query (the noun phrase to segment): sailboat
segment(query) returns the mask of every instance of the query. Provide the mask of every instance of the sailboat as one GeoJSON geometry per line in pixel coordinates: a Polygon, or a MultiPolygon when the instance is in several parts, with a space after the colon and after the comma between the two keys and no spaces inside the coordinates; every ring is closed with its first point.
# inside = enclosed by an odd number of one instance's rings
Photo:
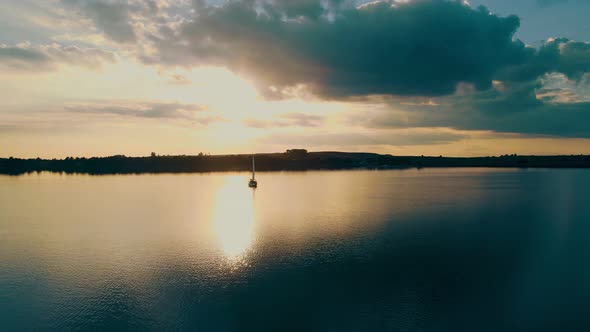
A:
{"type": "Polygon", "coordinates": [[[257,182],[255,178],[255,163],[254,156],[252,156],[252,177],[249,181],[248,186],[251,188],[257,188],[257,182]]]}

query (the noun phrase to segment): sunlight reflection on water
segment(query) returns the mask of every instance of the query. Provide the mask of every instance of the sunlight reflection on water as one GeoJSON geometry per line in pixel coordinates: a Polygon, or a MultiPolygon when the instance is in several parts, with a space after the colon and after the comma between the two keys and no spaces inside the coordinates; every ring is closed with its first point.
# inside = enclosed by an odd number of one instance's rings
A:
{"type": "Polygon", "coordinates": [[[252,247],[255,241],[255,226],[256,222],[254,206],[254,191],[246,186],[242,176],[234,176],[226,178],[217,192],[213,216],[214,230],[219,244],[226,258],[233,262],[239,262],[244,263],[245,256],[252,247]]]}

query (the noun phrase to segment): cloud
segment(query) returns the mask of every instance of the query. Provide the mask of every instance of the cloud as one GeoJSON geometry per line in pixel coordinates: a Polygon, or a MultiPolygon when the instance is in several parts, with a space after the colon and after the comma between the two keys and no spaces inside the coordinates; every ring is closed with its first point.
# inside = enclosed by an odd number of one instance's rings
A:
{"type": "MultiPolygon", "coordinates": [[[[383,110],[356,113],[350,121],[357,125],[371,128],[438,127],[572,137],[589,137],[588,130],[581,124],[588,123],[590,110],[587,99],[590,67],[590,44],[561,38],[551,39],[537,47],[528,46],[513,37],[521,22],[516,16],[499,17],[482,7],[475,9],[460,1],[444,0],[376,1],[359,6],[359,1],[339,0],[285,0],[177,1],[60,0],[63,4],[91,22],[107,37],[124,45],[125,49],[145,63],[163,67],[221,66],[253,79],[262,94],[268,98],[283,98],[313,94],[320,99],[356,102],[377,102],[376,106],[385,105],[383,110]],[[546,82],[556,74],[565,78],[558,86],[551,86],[546,82]]],[[[22,47],[14,50],[0,49],[0,62],[10,61],[21,66],[42,67],[60,57],[38,49],[22,47]]],[[[314,127],[322,125],[322,118],[302,113],[295,113],[264,120],[247,118],[242,122],[249,127],[314,127]]],[[[126,107],[110,111],[141,117],[151,117],[142,109],[126,107]]],[[[170,83],[185,84],[186,78],[172,75],[170,83]]],[[[75,62],[75,56],[61,62],[75,62]]]]}
{"type": "Polygon", "coordinates": [[[550,72],[562,72],[572,79],[579,79],[589,68],[588,44],[559,39],[549,42],[538,50],[512,38],[521,23],[516,16],[500,17],[481,7],[475,10],[459,1],[423,0],[406,2],[392,1],[378,1],[358,7],[351,1],[338,0],[324,1],[243,0],[231,1],[219,6],[199,5],[195,7],[195,15],[172,28],[166,25],[148,38],[154,52],[142,55],[142,60],[147,63],[192,66],[206,64],[224,66],[244,75],[255,77],[260,91],[268,98],[291,97],[303,88],[324,99],[347,99],[375,95],[438,97],[452,95],[460,84],[468,84],[480,91],[491,89],[494,80],[533,81],[550,72]]]}
{"type": "Polygon", "coordinates": [[[287,145],[297,142],[301,145],[314,146],[333,146],[337,147],[346,146],[375,146],[379,145],[392,146],[408,146],[429,145],[446,144],[462,140],[468,137],[465,133],[437,128],[414,128],[410,129],[381,130],[368,133],[323,133],[310,135],[308,134],[275,134],[262,138],[261,142],[266,144],[287,145]]]}
{"type": "Polygon", "coordinates": [[[22,43],[15,46],[0,45],[0,68],[7,70],[50,70],[61,64],[86,67],[91,68],[99,68],[106,62],[115,62],[116,56],[114,53],[94,48],[83,48],[75,46],[63,46],[58,44],[44,45],[36,47],[32,46],[28,43],[22,43]]]}
{"type": "Polygon", "coordinates": [[[590,43],[571,41],[565,38],[552,39],[542,45],[539,49],[527,48],[529,54],[527,61],[519,65],[505,68],[496,77],[501,80],[518,81],[532,81],[537,79],[548,73],[564,73],[569,79],[576,80],[581,79],[584,74],[590,72],[590,43]]]}
{"type": "Polygon", "coordinates": [[[18,132],[22,130],[23,129],[15,125],[0,124],[0,134],[6,134],[11,133],[18,132]]]}
{"type": "Polygon", "coordinates": [[[198,0],[192,1],[192,7],[183,7],[177,3],[149,1],[61,0],[67,6],[92,19],[98,29],[110,38],[124,43],[138,41],[137,56],[146,64],[192,67],[202,65],[223,66],[243,75],[254,77],[261,92],[268,98],[292,97],[305,90],[325,99],[347,99],[375,95],[440,97],[455,93],[458,85],[468,84],[481,91],[490,89],[495,80],[532,81],[550,72],[562,72],[572,79],[578,79],[589,70],[590,55],[588,44],[559,39],[548,42],[538,50],[512,38],[521,24],[517,16],[500,17],[481,7],[475,9],[458,0],[374,1],[360,6],[358,1],[340,0],[236,0],[221,2],[198,0]]]}
{"type": "Polygon", "coordinates": [[[186,120],[203,125],[207,125],[212,122],[221,121],[220,117],[207,113],[203,113],[208,109],[200,105],[190,105],[177,103],[155,102],[120,102],[118,103],[102,103],[80,104],[71,104],[64,107],[65,111],[84,114],[109,115],[155,119],[179,119],[186,120]]]}
{"type": "Polygon", "coordinates": [[[559,65],[556,71],[565,74],[568,78],[580,80],[584,74],[590,72],[590,43],[576,42],[566,42],[561,50],[561,56],[559,65]]]}
{"type": "Polygon", "coordinates": [[[316,127],[320,125],[323,119],[321,116],[305,114],[301,113],[290,113],[281,115],[282,119],[295,125],[305,127],[316,127]]]}
{"type": "Polygon", "coordinates": [[[69,13],[73,14],[76,20],[86,20],[94,26],[96,32],[103,34],[106,39],[128,46],[136,44],[141,48],[143,43],[144,34],[153,33],[155,28],[168,26],[191,13],[186,7],[191,1],[183,0],[59,0],[62,5],[69,13]]]}
{"type": "Polygon", "coordinates": [[[519,133],[534,136],[582,137],[590,139],[590,129],[584,124],[590,122],[590,101],[587,96],[590,91],[590,43],[576,42],[561,38],[549,40],[537,49],[526,47],[527,61],[520,64],[503,68],[496,73],[490,89],[478,89],[471,83],[460,83],[453,95],[430,98],[409,98],[389,97],[373,98],[377,103],[381,103],[385,109],[362,114],[354,114],[349,118],[351,124],[372,128],[443,127],[448,127],[463,130],[488,130],[505,133],[519,133]]]}
{"type": "MultiPolygon", "coordinates": [[[[455,96],[443,97],[436,101],[442,105],[438,107],[422,106],[406,106],[397,101],[393,100],[382,109],[370,111],[352,113],[349,117],[349,124],[361,127],[378,129],[389,128],[428,127],[447,127],[459,130],[481,130],[508,133],[519,133],[534,136],[548,136],[590,138],[590,130],[587,124],[590,122],[590,102],[584,101],[578,101],[563,103],[553,101],[549,102],[544,101],[535,95],[540,91],[547,93],[536,83],[528,82],[507,86],[505,91],[492,90],[481,92],[476,92],[467,96],[455,96]]],[[[557,94],[561,93],[561,89],[551,92],[557,94]]]]}
{"type": "Polygon", "coordinates": [[[170,74],[169,80],[168,82],[173,85],[181,85],[179,86],[185,85],[189,85],[192,83],[190,79],[189,80],[186,76],[179,74],[172,74],[171,76],[170,74]]]}
{"type": "Polygon", "coordinates": [[[38,50],[33,50],[23,47],[14,47],[2,46],[0,49],[0,59],[1,63],[2,63],[19,67],[28,64],[43,64],[43,65],[51,61],[48,56],[38,50]]]}
{"type": "Polygon", "coordinates": [[[103,31],[105,35],[114,41],[124,43],[136,41],[136,34],[131,24],[129,3],[121,1],[84,0],[83,0],[61,0],[65,6],[73,9],[82,16],[91,20],[99,30],[103,31]]]}
{"type": "Polygon", "coordinates": [[[571,103],[590,102],[590,75],[586,74],[581,80],[575,81],[570,80],[564,75],[556,74],[552,74],[544,77],[540,80],[541,88],[536,90],[536,97],[544,102],[555,103],[571,103]]]}
{"type": "Polygon", "coordinates": [[[268,95],[280,95],[287,88],[304,85],[323,98],[340,98],[376,94],[438,96],[452,94],[459,82],[469,82],[482,89],[490,87],[494,75],[499,69],[524,62],[528,54],[524,44],[511,38],[519,25],[518,17],[512,16],[503,18],[491,14],[485,9],[475,10],[461,3],[452,1],[416,1],[393,6],[387,2],[380,2],[358,8],[345,1],[231,1],[220,7],[199,7],[196,18],[181,25],[177,30],[162,32],[160,37],[152,36],[151,40],[158,52],[144,61],[179,65],[218,64],[255,77],[268,95]]]}
{"type": "Polygon", "coordinates": [[[317,127],[321,125],[323,121],[323,117],[315,115],[311,115],[302,113],[288,113],[277,116],[275,120],[264,120],[249,118],[243,120],[243,124],[248,127],[255,128],[284,127],[317,127]]]}

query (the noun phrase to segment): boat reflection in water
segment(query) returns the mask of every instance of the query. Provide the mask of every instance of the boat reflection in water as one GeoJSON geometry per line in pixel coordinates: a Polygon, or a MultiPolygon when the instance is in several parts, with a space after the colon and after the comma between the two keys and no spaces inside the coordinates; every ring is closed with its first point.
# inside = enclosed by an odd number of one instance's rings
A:
{"type": "Polygon", "coordinates": [[[255,240],[255,224],[254,193],[247,188],[243,186],[243,177],[239,176],[232,176],[225,179],[217,194],[213,216],[214,231],[220,246],[226,258],[232,261],[241,261],[251,248],[255,240]]]}

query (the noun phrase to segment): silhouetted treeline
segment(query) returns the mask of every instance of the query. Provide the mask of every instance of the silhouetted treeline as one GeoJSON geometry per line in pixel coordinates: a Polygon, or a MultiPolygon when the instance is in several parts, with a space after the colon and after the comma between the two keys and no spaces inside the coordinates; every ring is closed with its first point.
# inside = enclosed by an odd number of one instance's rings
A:
{"type": "MultiPolygon", "coordinates": [[[[326,169],[330,170],[362,168],[367,169],[383,169],[435,167],[526,167],[549,168],[590,168],[590,155],[552,156],[529,156],[507,155],[496,157],[457,158],[451,157],[400,156],[383,155],[370,153],[316,152],[308,152],[304,150],[289,150],[284,153],[256,154],[256,167],[258,171],[313,170],[326,169]]],[[[128,157],[120,155],[108,157],[78,158],[69,157],[59,160],[0,158],[0,174],[12,174],[16,175],[31,172],[49,171],[54,172],[98,174],[161,173],[237,171],[246,171],[251,169],[251,155],[220,155],[214,156],[200,154],[196,156],[170,156],[128,157]]]]}

